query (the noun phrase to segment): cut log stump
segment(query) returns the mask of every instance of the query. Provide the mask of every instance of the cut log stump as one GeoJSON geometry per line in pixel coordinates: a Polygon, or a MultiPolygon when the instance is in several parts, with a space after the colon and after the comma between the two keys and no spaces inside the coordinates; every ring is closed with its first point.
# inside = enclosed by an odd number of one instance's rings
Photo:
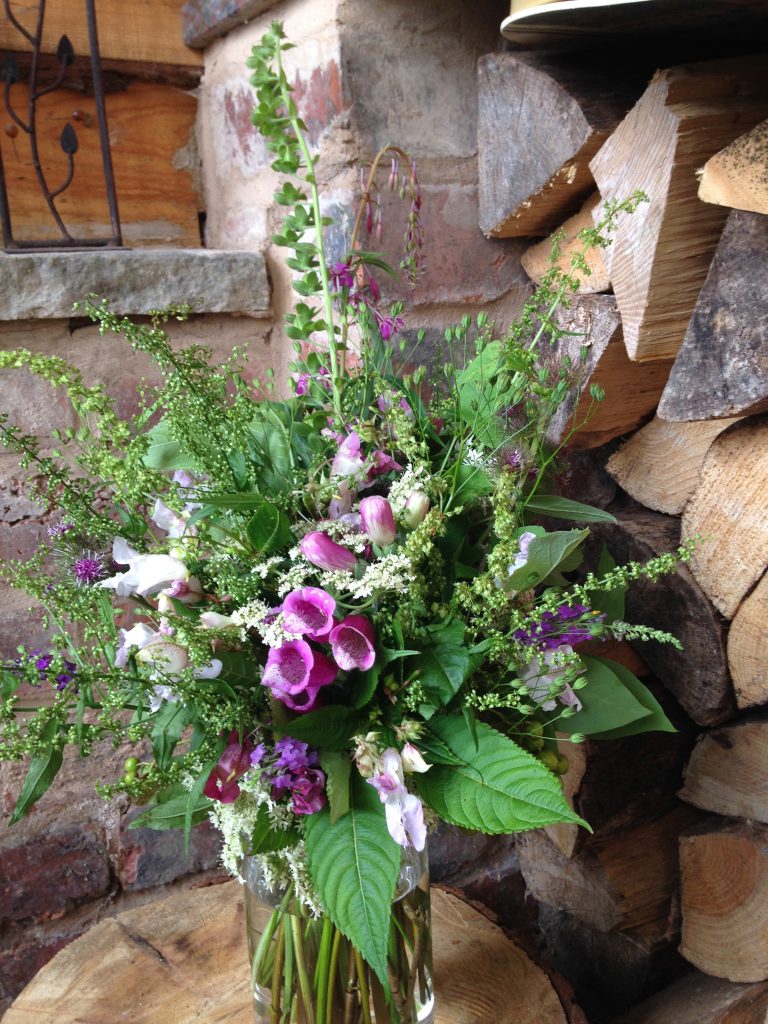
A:
{"type": "Polygon", "coordinates": [[[702,735],[693,751],[685,772],[683,787],[679,794],[681,799],[702,809],[715,812],[725,816],[746,818],[768,824],[768,717],[763,716],[745,719],[702,735]]]}
{"type": "Polygon", "coordinates": [[[768,1020],[768,983],[738,984],[696,972],[685,976],[640,1004],[616,1020],[613,1024],[766,1024],[768,1020]]]}
{"type": "Polygon", "coordinates": [[[768,574],[765,574],[740,606],[729,629],[727,653],[738,707],[744,709],[768,703],[768,660],[766,656],[766,625],[768,621],[768,574]]]}
{"type": "Polygon", "coordinates": [[[695,577],[710,599],[726,618],[733,618],[742,600],[763,574],[768,563],[768,519],[765,496],[768,485],[768,417],[758,417],[735,425],[714,441],[703,464],[698,488],[688,504],[682,519],[683,538],[699,537],[689,564],[695,577]]]}
{"type": "MultiPolygon", "coordinates": [[[[69,1024],[87,1021],[97,1024],[219,1024],[249,1024],[252,1020],[241,886],[232,882],[172,896],[103,921],[57,954],[33,979],[5,1015],[3,1024],[40,1024],[41,1020],[69,1024]]],[[[436,1024],[566,1024],[566,1013],[547,975],[497,927],[457,898],[433,889],[433,932],[436,996],[436,1024]]]]}
{"type": "Polygon", "coordinates": [[[715,61],[663,70],[656,74],[644,94],[589,165],[603,199],[624,199],[641,189],[649,198],[633,214],[621,217],[612,245],[606,250],[605,259],[622,318],[625,344],[633,360],[658,359],[675,355],[681,345],[698,295],[705,279],[726,215],[726,209],[701,203],[698,198],[695,171],[707,158],[768,115],[768,67],[764,57],[747,57],[732,61],[715,61]]]}
{"type": "Polygon", "coordinates": [[[768,826],[743,822],[715,823],[680,839],[682,936],[680,952],[687,960],[706,973],[735,982],[758,982],[768,979],[768,826]]]}
{"type": "Polygon", "coordinates": [[[553,59],[531,54],[494,53],[479,60],[479,108],[478,135],[480,227],[486,235],[493,237],[545,235],[560,225],[595,188],[588,163],[643,89],[637,82],[626,88],[614,73],[572,58],[553,59]]]}
{"type": "Polygon", "coordinates": [[[750,131],[736,139],[729,145],[709,159],[700,172],[699,198],[706,202],[757,213],[768,214],[768,119],[757,125],[750,131]]]}
{"type": "Polygon", "coordinates": [[[731,210],[705,283],[699,296],[681,348],[676,359],[658,409],[659,417],[669,420],[698,420],[739,416],[768,410],[768,295],[764,284],[768,275],[768,216],[731,210]]]}
{"type": "MultiPolygon", "coordinates": [[[[592,212],[600,202],[599,193],[590,196],[579,212],[562,224],[555,233],[560,232],[559,255],[555,263],[559,269],[575,278],[579,283],[579,295],[607,292],[610,288],[610,281],[600,248],[592,246],[588,250],[578,236],[580,232],[594,227],[592,212]],[[588,275],[572,266],[571,259],[581,255],[590,271],[588,275]]],[[[523,268],[536,285],[540,285],[552,265],[551,259],[553,236],[533,245],[523,255],[521,261],[523,268]]]]}
{"type": "Polygon", "coordinates": [[[630,437],[622,447],[609,458],[606,467],[609,473],[624,490],[645,507],[671,515],[680,515],[697,487],[703,462],[714,439],[738,419],[679,423],[672,423],[656,417],[630,437]]]}

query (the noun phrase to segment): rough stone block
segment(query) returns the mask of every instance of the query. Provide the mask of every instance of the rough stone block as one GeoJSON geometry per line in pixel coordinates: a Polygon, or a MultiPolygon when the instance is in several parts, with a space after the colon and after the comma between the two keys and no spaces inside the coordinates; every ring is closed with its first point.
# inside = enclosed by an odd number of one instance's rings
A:
{"type": "Polygon", "coordinates": [[[184,851],[183,831],[179,830],[155,830],[148,828],[130,829],[129,825],[141,812],[142,808],[135,808],[129,814],[121,826],[119,837],[120,847],[117,868],[118,878],[123,889],[130,891],[150,888],[167,883],[186,875],[211,869],[219,863],[220,838],[217,832],[206,822],[191,830],[188,857],[184,851]]]}
{"type": "Polygon", "coordinates": [[[242,24],[275,6],[278,0],[190,0],[182,8],[182,26],[184,42],[190,47],[202,49],[215,39],[226,34],[242,24]]]}
{"type": "Polygon", "coordinates": [[[137,314],[179,303],[187,303],[197,312],[256,315],[269,309],[270,295],[264,259],[258,253],[208,250],[160,249],[0,254],[0,307],[6,320],[63,318],[71,315],[73,304],[92,294],[108,297],[113,311],[120,314],[137,314]]]}
{"type": "Polygon", "coordinates": [[[5,832],[1,856],[3,867],[0,883],[0,922],[29,920],[38,921],[60,917],[78,903],[101,896],[109,890],[111,881],[106,847],[100,830],[90,825],[82,825],[50,830],[34,839],[28,839],[16,844],[6,843],[12,836],[5,832]]]}
{"type": "Polygon", "coordinates": [[[65,936],[56,936],[40,942],[31,942],[0,951],[0,1017],[12,999],[16,997],[37,972],[63,947],[78,936],[78,932],[65,936]]]}

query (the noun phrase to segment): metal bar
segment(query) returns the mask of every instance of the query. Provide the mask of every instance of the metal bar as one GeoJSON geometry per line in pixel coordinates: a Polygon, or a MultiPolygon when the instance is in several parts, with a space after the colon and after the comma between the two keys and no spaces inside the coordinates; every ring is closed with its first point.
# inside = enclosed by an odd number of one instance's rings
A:
{"type": "Polygon", "coordinates": [[[91,63],[94,87],[94,97],[96,105],[105,182],[112,229],[112,240],[115,245],[122,246],[122,239],[109,138],[100,55],[94,0],[86,0],[86,5],[91,63]]]}

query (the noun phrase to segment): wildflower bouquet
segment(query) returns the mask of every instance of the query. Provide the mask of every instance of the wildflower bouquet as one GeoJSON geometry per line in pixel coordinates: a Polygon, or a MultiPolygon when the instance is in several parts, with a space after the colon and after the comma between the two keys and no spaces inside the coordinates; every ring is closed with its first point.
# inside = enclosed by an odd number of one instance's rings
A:
{"type": "MultiPolygon", "coordinates": [[[[374,159],[345,259],[329,262],[313,158],[280,60],[286,44],[276,24],[250,58],[258,100],[254,119],[286,180],[276,197],[288,210],[277,244],[288,247],[299,300],[287,327],[297,349],[293,394],[285,399],[246,380],[239,354],[215,368],[204,348],[173,349],[163,326],[179,309],[156,314],[143,326],[113,315],[104,301],[86,300],[86,314],[156,361],[163,383],[141,393],[141,410],[130,423],[117,418],[109,396],[59,359],[18,350],[0,355],[2,367],[25,367],[67,392],[81,425],[58,436],[59,449],[45,456],[37,440],[0,418],[3,443],[20,454],[36,496],[61,512],[31,562],[6,566],[6,574],[44,606],[53,634],[49,650],[20,651],[2,672],[2,757],[32,760],[12,818],[16,821],[53,784],[67,743],[86,755],[103,737],[136,745],[122,778],[103,785],[105,796],[123,792],[146,807],[136,824],[186,829],[209,817],[223,833],[225,864],[274,905],[267,917],[249,903],[253,991],[264,1021],[428,1021],[432,1005],[424,851],[428,827],[437,820],[485,833],[506,833],[579,819],[564,798],[559,777],[568,766],[557,743],[671,728],[655,699],[630,671],[596,653],[600,638],[673,638],[623,621],[622,594],[629,579],[671,571],[678,554],[616,568],[606,552],[591,572],[580,569],[589,522],[610,519],[606,513],[550,492],[557,452],[545,442],[552,417],[579,389],[579,365],[556,359],[557,316],[574,282],[554,268],[513,327],[499,337],[484,315],[446,331],[447,363],[427,373],[397,344],[402,308],[382,306],[377,276],[390,270],[379,254],[362,249],[359,235],[378,226],[382,169],[408,206],[404,272],[416,276],[420,259],[419,182],[407,155],[389,146],[374,159]],[[30,686],[46,695],[26,707],[30,686]]],[[[633,200],[606,207],[604,222],[584,242],[598,245],[633,200]]]]}

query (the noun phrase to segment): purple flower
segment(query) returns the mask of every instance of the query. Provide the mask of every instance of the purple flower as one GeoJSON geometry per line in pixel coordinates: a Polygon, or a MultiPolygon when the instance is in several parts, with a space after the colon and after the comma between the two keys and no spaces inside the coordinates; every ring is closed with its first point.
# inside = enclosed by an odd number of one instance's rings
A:
{"type": "Polygon", "coordinates": [[[358,561],[356,555],[348,549],[333,541],[326,533],[319,531],[313,531],[305,536],[300,543],[300,549],[305,558],[312,564],[319,568],[326,570],[354,570],[358,561]]]}
{"type": "Polygon", "coordinates": [[[385,474],[391,471],[399,471],[404,468],[393,458],[384,452],[376,450],[372,454],[373,464],[368,472],[367,482],[369,483],[375,479],[375,477],[385,474]]]}
{"type": "Polygon", "coordinates": [[[287,736],[282,738],[275,743],[275,752],[278,756],[274,764],[276,768],[284,769],[297,774],[312,766],[316,766],[318,762],[316,750],[310,753],[309,745],[305,742],[287,736]]]}
{"type": "Polygon", "coordinates": [[[380,759],[380,772],[367,780],[377,791],[385,809],[385,814],[388,830],[395,842],[404,847],[413,847],[419,852],[423,850],[426,842],[426,830],[422,804],[416,796],[409,793],[405,788],[402,762],[399,753],[392,747],[383,752],[380,759]]]}
{"type": "Polygon", "coordinates": [[[401,316],[389,317],[385,317],[376,311],[374,315],[379,331],[383,340],[388,341],[397,333],[402,330],[405,324],[404,320],[401,316]]]}
{"type": "Polygon", "coordinates": [[[354,277],[350,267],[349,263],[340,261],[331,265],[329,269],[332,284],[335,291],[339,291],[343,288],[351,288],[354,284],[354,277]]]}
{"type": "Polygon", "coordinates": [[[396,535],[396,527],[391,505],[387,499],[379,496],[370,496],[363,499],[360,504],[360,514],[363,528],[371,540],[380,547],[387,547],[394,542],[396,535]]]}
{"type": "Polygon", "coordinates": [[[362,444],[360,436],[356,431],[352,431],[341,442],[331,465],[331,472],[333,476],[342,477],[360,477],[364,469],[364,459],[362,453],[362,444]]]}
{"type": "Polygon", "coordinates": [[[75,577],[76,581],[79,585],[91,585],[97,582],[104,576],[105,570],[103,560],[100,556],[92,552],[86,552],[80,558],[76,559],[72,566],[72,571],[75,577]]]}
{"type": "Polygon", "coordinates": [[[322,588],[306,587],[289,593],[285,598],[282,606],[283,616],[283,627],[287,633],[304,635],[316,640],[325,640],[334,625],[333,614],[337,605],[333,597],[322,588]]]}
{"type": "Polygon", "coordinates": [[[323,809],[325,805],[325,787],[326,779],[324,773],[316,768],[309,768],[294,781],[292,789],[292,808],[294,813],[298,815],[306,815],[315,813],[323,809]]]}
{"type": "Polygon", "coordinates": [[[58,540],[74,528],[74,524],[66,521],[60,521],[60,522],[47,526],[47,531],[48,535],[51,540],[58,540]]]}
{"type": "Polygon", "coordinates": [[[542,613],[539,622],[534,622],[526,629],[515,630],[514,637],[518,642],[544,650],[552,650],[564,645],[575,646],[592,638],[592,630],[588,622],[573,621],[588,616],[592,622],[596,618],[586,606],[578,604],[573,606],[561,605],[554,612],[546,611],[542,613]]]}
{"type": "Polygon", "coordinates": [[[270,650],[261,683],[271,690],[274,697],[293,710],[308,711],[314,707],[319,690],[324,686],[333,682],[337,674],[337,667],[327,656],[315,650],[304,640],[289,641],[278,648],[270,650]]]}
{"type": "Polygon", "coordinates": [[[223,803],[231,803],[235,801],[241,792],[236,780],[242,777],[251,765],[250,757],[254,749],[253,745],[247,737],[241,742],[237,731],[233,731],[230,735],[228,743],[217,764],[212,771],[206,783],[203,791],[205,796],[223,803]]]}
{"type": "Polygon", "coordinates": [[[329,639],[331,644],[333,656],[339,666],[347,672],[356,669],[367,670],[375,663],[374,633],[372,623],[363,615],[350,615],[331,631],[329,639]]]}

